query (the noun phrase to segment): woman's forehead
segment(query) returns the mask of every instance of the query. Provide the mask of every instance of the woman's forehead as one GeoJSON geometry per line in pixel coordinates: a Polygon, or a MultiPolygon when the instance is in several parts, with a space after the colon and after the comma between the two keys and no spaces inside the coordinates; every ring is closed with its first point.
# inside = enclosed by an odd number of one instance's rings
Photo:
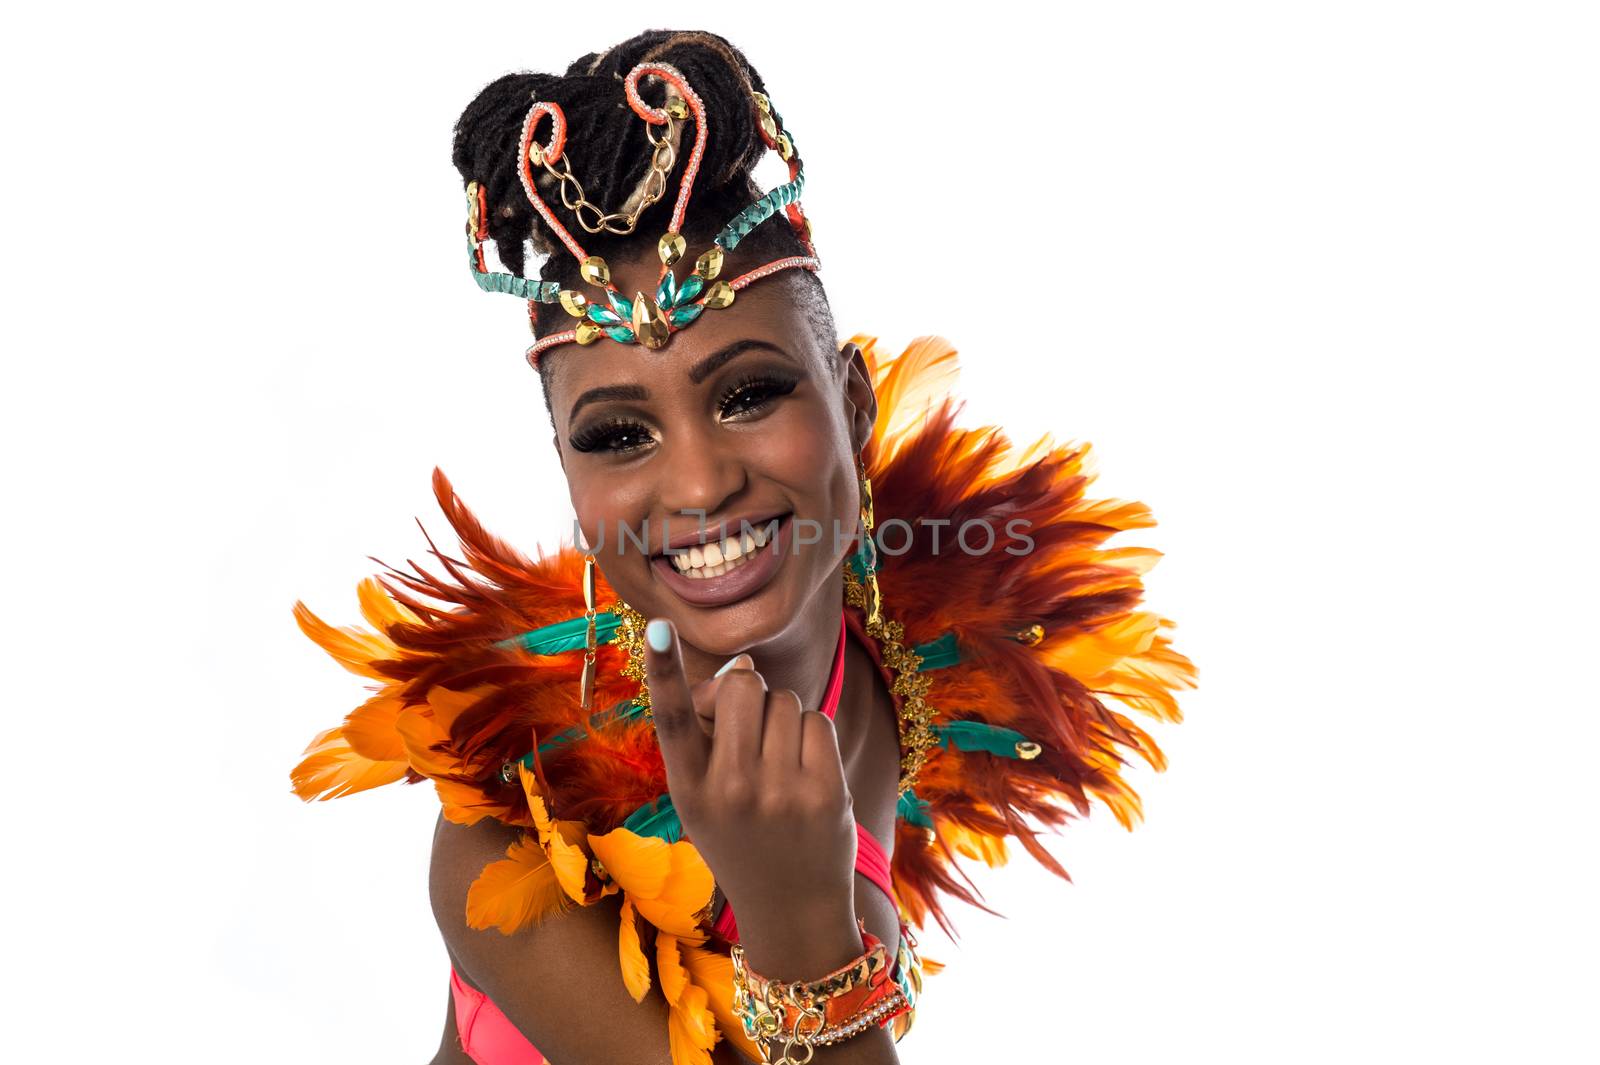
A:
{"type": "MultiPolygon", "coordinates": [[[[550,363],[550,396],[554,415],[564,415],[573,398],[590,389],[609,385],[694,384],[704,374],[695,372],[710,361],[726,361],[728,355],[760,350],[788,355],[800,369],[813,365],[815,345],[804,308],[796,303],[794,289],[774,276],[762,279],[739,292],[734,303],[726,308],[707,310],[691,324],[673,333],[665,347],[653,350],[641,344],[616,342],[604,337],[589,345],[561,344],[545,352],[541,359],[550,363]]],[[[630,291],[618,283],[620,291],[630,291]]]]}

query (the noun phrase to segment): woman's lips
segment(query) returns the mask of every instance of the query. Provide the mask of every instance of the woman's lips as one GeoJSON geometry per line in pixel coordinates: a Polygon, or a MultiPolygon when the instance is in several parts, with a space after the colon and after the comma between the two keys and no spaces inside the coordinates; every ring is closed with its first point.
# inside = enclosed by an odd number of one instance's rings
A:
{"type": "Polygon", "coordinates": [[[705,577],[691,577],[679,571],[669,556],[664,555],[653,558],[651,563],[658,578],[682,599],[692,605],[706,607],[727,605],[747,597],[768,583],[777,571],[789,546],[791,522],[789,515],[778,522],[767,543],[747,556],[737,565],[717,576],[705,577]]]}

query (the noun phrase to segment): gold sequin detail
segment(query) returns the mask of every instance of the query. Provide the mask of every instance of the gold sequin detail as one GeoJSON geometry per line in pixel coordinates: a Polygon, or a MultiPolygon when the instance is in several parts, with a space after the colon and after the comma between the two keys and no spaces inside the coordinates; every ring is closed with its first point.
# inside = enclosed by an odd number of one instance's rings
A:
{"type": "MultiPolygon", "coordinates": [[[[926,697],[932,683],[931,678],[918,672],[922,658],[904,645],[904,626],[885,617],[874,623],[870,621],[866,624],[866,632],[878,642],[883,662],[894,675],[891,691],[900,698],[899,717],[900,744],[902,753],[899,792],[903,794],[914,787],[919,773],[927,759],[929,750],[940,742],[930,726],[937,710],[928,704],[926,697]]],[[[844,568],[846,603],[864,610],[867,606],[867,590],[847,563],[844,568]]]]}
{"type": "Polygon", "coordinates": [[[645,649],[644,634],[646,619],[639,612],[619,600],[611,609],[619,619],[619,626],[613,637],[612,643],[626,652],[627,660],[620,673],[623,677],[636,681],[640,686],[640,690],[632,702],[644,711],[646,717],[653,718],[645,672],[645,649]]]}

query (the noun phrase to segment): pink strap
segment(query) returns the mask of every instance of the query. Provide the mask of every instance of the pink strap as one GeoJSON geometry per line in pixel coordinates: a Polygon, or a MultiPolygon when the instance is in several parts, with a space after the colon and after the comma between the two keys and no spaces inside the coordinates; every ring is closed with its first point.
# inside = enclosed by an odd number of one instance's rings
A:
{"type": "Polygon", "coordinates": [[[843,615],[841,621],[839,638],[829,679],[824,695],[820,711],[831,720],[835,719],[842,692],[847,632],[847,627],[843,615]]]}
{"type": "Polygon", "coordinates": [[[486,995],[466,985],[452,966],[451,985],[458,1036],[464,1053],[477,1065],[548,1065],[547,1060],[486,995]]]}

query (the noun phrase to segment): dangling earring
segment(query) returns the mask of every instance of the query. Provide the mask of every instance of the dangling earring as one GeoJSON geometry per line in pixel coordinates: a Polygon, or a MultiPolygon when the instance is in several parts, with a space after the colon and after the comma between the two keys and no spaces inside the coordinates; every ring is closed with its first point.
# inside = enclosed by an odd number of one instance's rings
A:
{"type": "MultiPolygon", "coordinates": [[[[650,717],[650,702],[646,680],[644,650],[644,617],[618,598],[607,610],[619,622],[609,642],[625,651],[628,659],[621,671],[623,677],[636,681],[641,688],[631,703],[650,717]]],[[[597,610],[596,557],[586,544],[580,540],[577,545],[585,551],[582,584],[584,602],[585,637],[583,666],[580,682],[580,700],[582,709],[589,712],[592,708],[597,675],[597,610]]]]}
{"type": "Polygon", "coordinates": [[[882,600],[876,576],[878,558],[874,535],[874,516],[871,483],[866,474],[864,464],[858,454],[856,462],[858,473],[860,496],[860,520],[863,528],[862,543],[858,557],[862,560],[866,619],[869,632],[882,624],[882,600]]]}
{"type": "Polygon", "coordinates": [[[581,707],[586,712],[592,709],[595,682],[597,637],[595,558],[592,553],[584,555],[584,566],[582,585],[585,607],[586,637],[580,688],[581,707]]]}

